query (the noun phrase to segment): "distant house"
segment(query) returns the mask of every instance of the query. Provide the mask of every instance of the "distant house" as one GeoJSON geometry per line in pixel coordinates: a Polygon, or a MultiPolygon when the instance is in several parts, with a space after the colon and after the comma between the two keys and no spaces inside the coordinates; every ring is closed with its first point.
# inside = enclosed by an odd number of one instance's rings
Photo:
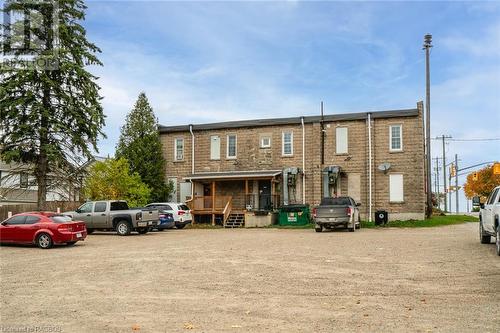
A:
{"type": "MultiPolygon", "coordinates": [[[[27,165],[15,163],[6,163],[0,159],[0,205],[20,204],[31,203],[37,203],[38,193],[38,189],[32,169],[27,165]]],[[[86,173],[90,165],[95,161],[106,159],[98,156],[93,158],[95,159],[86,162],[79,166],[73,166],[69,172],[59,173],[54,172],[49,174],[47,180],[48,187],[47,196],[47,201],[80,201],[80,193],[86,173]]]]}
{"type": "Polygon", "coordinates": [[[166,164],[166,177],[176,185],[176,200],[189,201],[197,221],[210,219],[223,222],[233,214],[244,214],[247,220],[283,205],[298,203],[318,204],[322,197],[348,195],[361,203],[362,218],[366,219],[378,209],[388,210],[390,219],[422,219],[425,212],[424,141],[422,105],[419,101],[417,108],[411,109],[343,114],[325,115],[323,119],[319,116],[247,120],[194,125],[170,126],[160,126],[160,132],[166,164]]]}

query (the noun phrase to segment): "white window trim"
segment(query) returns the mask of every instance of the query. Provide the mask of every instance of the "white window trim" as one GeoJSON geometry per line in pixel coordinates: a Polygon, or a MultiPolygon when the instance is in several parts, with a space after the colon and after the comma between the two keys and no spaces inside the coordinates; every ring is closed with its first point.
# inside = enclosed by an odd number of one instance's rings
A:
{"type": "Polygon", "coordinates": [[[404,179],[404,174],[400,173],[391,173],[393,174],[389,174],[389,202],[392,203],[403,203],[404,201],[404,179]],[[391,190],[390,192],[391,186],[391,176],[395,176],[397,175],[401,176],[402,184],[401,192],[402,196],[402,200],[392,200],[391,197],[391,190]]]}
{"type": "Polygon", "coordinates": [[[211,135],[210,138],[210,160],[220,160],[221,150],[221,140],[219,135],[211,135]],[[212,155],[212,148],[213,138],[218,138],[219,150],[219,157],[217,158],[213,158],[212,155]]]}
{"type": "Polygon", "coordinates": [[[283,131],[282,134],[282,156],[293,156],[293,152],[294,148],[293,145],[293,131],[283,131]],[[284,141],[285,134],[290,134],[290,143],[291,145],[290,154],[286,154],[285,151],[285,139],[284,141]]]}
{"type": "Polygon", "coordinates": [[[389,126],[389,150],[392,152],[398,152],[403,151],[403,125],[401,124],[394,124],[389,126]],[[399,127],[400,129],[400,148],[398,149],[393,149],[392,146],[392,128],[394,127],[399,127]]]}
{"type": "Polygon", "coordinates": [[[264,136],[260,138],[260,148],[270,148],[271,146],[271,141],[272,141],[270,136],[264,136]],[[268,139],[269,140],[269,144],[268,145],[264,145],[264,139],[268,139]]]}
{"type": "Polygon", "coordinates": [[[228,134],[226,138],[226,158],[229,159],[237,159],[237,135],[235,134],[228,134]],[[233,156],[229,156],[229,138],[230,136],[234,136],[235,138],[235,155],[233,156]]]}
{"type": "Polygon", "coordinates": [[[184,138],[175,138],[174,141],[174,161],[184,161],[185,151],[185,149],[184,138]],[[178,140],[181,140],[182,142],[182,159],[177,159],[177,144],[178,140]]]}
{"type": "Polygon", "coordinates": [[[335,148],[336,154],[340,155],[344,155],[349,154],[349,142],[348,144],[349,132],[348,127],[344,126],[339,126],[335,128],[335,148]],[[337,130],[342,128],[345,128],[346,130],[346,151],[344,152],[340,152],[336,149],[338,149],[338,134],[337,130]]]}

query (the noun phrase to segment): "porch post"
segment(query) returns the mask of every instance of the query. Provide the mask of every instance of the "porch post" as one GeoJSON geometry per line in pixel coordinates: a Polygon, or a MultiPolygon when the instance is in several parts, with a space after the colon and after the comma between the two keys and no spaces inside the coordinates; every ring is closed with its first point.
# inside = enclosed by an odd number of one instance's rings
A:
{"type": "Polygon", "coordinates": [[[275,177],[274,177],[272,178],[271,179],[271,200],[273,207],[273,211],[275,207],[278,207],[279,203],[276,202],[275,193],[275,177]]]}
{"type": "Polygon", "coordinates": [[[215,201],[216,203],[215,196],[216,195],[215,192],[216,188],[215,185],[215,181],[212,181],[212,225],[215,225],[215,201]]]}
{"type": "Polygon", "coordinates": [[[245,200],[244,202],[245,206],[244,210],[246,211],[246,209],[248,202],[247,204],[248,194],[248,187],[249,189],[248,179],[246,179],[245,182],[245,200]]]}

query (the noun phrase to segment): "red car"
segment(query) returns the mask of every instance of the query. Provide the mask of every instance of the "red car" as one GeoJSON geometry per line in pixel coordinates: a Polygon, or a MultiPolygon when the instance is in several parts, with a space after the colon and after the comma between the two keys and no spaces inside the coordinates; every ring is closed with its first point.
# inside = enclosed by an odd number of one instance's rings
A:
{"type": "Polygon", "coordinates": [[[0,223],[0,243],[30,244],[34,244],[43,249],[47,249],[51,247],[55,244],[61,244],[74,245],[77,241],[86,239],[87,233],[86,227],[83,222],[73,221],[70,217],[52,212],[29,212],[15,215],[0,223]]]}

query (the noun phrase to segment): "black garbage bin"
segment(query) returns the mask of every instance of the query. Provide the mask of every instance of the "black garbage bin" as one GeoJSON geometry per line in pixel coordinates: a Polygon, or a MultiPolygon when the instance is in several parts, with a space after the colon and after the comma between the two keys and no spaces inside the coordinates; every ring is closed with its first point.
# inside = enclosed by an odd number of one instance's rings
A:
{"type": "Polygon", "coordinates": [[[375,224],[378,225],[387,224],[388,220],[388,212],[383,210],[379,210],[375,212],[375,224]]]}

